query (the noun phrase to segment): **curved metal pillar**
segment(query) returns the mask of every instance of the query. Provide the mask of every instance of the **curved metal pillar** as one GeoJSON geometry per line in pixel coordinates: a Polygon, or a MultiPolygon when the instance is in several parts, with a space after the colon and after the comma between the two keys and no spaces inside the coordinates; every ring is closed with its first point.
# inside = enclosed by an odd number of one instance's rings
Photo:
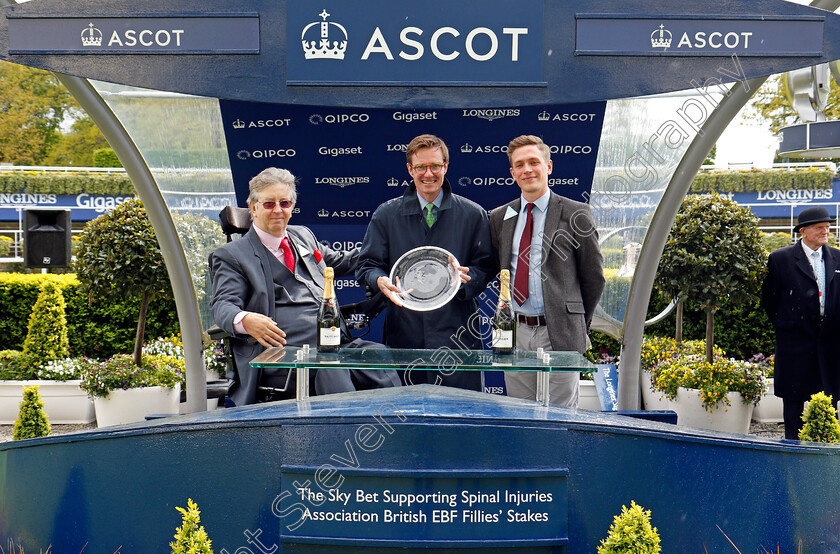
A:
{"type": "Polygon", "coordinates": [[[639,410],[640,358],[646,315],[657,270],[664,247],[677,213],[702,162],[727,126],[768,77],[763,77],[736,83],[705,122],[678,165],[656,210],[644,243],[631,286],[625,317],[624,332],[621,350],[621,368],[619,380],[618,410],[639,410]]]}
{"type": "Polygon", "coordinates": [[[161,248],[174,294],[184,348],[186,369],[187,408],[189,412],[206,411],[206,384],[201,325],[198,304],[187,261],[168,208],[146,163],[130,136],[109,107],[87,79],[55,73],[55,75],[79,102],[106,138],[122,163],[145,207],[161,248]]]}

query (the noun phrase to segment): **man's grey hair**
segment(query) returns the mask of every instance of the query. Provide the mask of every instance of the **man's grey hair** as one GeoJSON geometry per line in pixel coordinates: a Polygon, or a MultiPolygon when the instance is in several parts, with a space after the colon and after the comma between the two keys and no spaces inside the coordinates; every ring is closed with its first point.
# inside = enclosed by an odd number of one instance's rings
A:
{"type": "Polygon", "coordinates": [[[259,199],[259,193],[263,190],[271,186],[278,184],[282,184],[288,187],[290,199],[293,203],[296,203],[296,192],[295,177],[289,170],[272,167],[268,167],[250,180],[249,185],[249,194],[248,201],[251,205],[259,199]]]}

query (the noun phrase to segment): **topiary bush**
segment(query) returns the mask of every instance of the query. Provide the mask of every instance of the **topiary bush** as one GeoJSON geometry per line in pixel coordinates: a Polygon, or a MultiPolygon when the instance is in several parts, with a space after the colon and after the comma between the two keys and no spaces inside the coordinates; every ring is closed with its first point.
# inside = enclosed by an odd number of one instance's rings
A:
{"type": "Polygon", "coordinates": [[[29,318],[27,335],[23,345],[23,355],[31,358],[36,363],[40,365],[49,361],[64,358],[69,355],[69,345],[65,312],[65,303],[63,295],[57,284],[53,281],[46,281],[42,286],[29,318]]]}
{"type": "Polygon", "coordinates": [[[10,237],[4,236],[0,236],[0,257],[6,257],[10,254],[13,241],[10,237]]]}
{"type": "Polygon", "coordinates": [[[828,443],[840,443],[840,424],[838,424],[837,414],[832,397],[820,392],[813,395],[802,418],[805,423],[799,433],[799,440],[828,443]]]}
{"type": "Polygon", "coordinates": [[[717,194],[689,196],[685,199],[675,220],[660,261],[656,281],[657,287],[670,297],[690,299],[706,311],[707,362],[713,361],[711,347],[714,341],[714,316],[725,302],[746,304],[756,301],[765,272],[767,255],[761,243],[761,234],[757,226],[758,219],[746,208],[717,194]]]}
{"type": "Polygon", "coordinates": [[[44,404],[39,393],[37,384],[29,387],[25,387],[23,391],[23,399],[20,405],[20,409],[18,419],[14,422],[13,436],[13,440],[19,440],[47,436],[50,434],[51,430],[47,415],[44,411],[44,404]]]}
{"type": "Polygon", "coordinates": [[[79,282],[91,301],[102,299],[119,299],[131,296],[138,298],[140,302],[133,353],[136,365],[141,365],[141,352],[144,341],[148,307],[151,300],[159,296],[172,296],[167,270],[154,231],[140,200],[135,198],[121,203],[118,207],[88,222],[80,236],[77,255],[74,265],[79,282]]]}
{"type": "Polygon", "coordinates": [[[203,526],[200,525],[200,512],[196,503],[189,499],[187,509],[175,506],[182,515],[182,525],[176,529],[174,537],[175,541],[170,543],[171,551],[172,554],[213,554],[211,547],[211,542],[203,526]]]}
{"type": "Polygon", "coordinates": [[[631,507],[622,506],[622,511],[620,515],[615,516],[607,538],[602,540],[597,550],[598,554],[652,554],[661,552],[660,538],[656,528],[651,526],[650,515],[650,510],[645,511],[642,507],[631,501],[631,507]]]}

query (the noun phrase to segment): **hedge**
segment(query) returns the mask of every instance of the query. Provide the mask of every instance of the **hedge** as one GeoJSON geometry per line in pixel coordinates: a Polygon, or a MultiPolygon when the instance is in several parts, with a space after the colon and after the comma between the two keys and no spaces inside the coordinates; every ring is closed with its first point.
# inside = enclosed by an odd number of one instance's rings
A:
{"type": "Polygon", "coordinates": [[[827,189],[831,187],[835,174],[829,170],[806,169],[802,170],[752,170],[717,172],[699,172],[695,177],[690,190],[694,193],[699,193],[716,191],[721,193],[778,190],[806,190],[827,189]]]}
{"type": "MultiPolygon", "coordinates": [[[[2,273],[0,277],[0,350],[21,350],[26,334],[29,316],[37,298],[41,283],[45,280],[55,280],[62,291],[66,302],[66,315],[71,355],[104,358],[120,353],[132,352],[139,308],[139,298],[127,298],[118,302],[98,302],[89,304],[87,295],[81,292],[75,274],[22,274],[2,273]]],[[[150,304],[146,330],[147,337],[169,336],[180,332],[173,298],[155,300],[150,304]]]]}
{"type": "MultiPolygon", "coordinates": [[[[100,195],[123,196],[132,196],[136,194],[133,185],[125,173],[115,173],[65,172],[42,172],[34,171],[0,171],[0,194],[16,193],[74,195],[84,193],[100,195]]],[[[162,183],[162,187],[181,192],[228,192],[230,188],[230,176],[223,169],[216,172],[198,172],[179,174],[177,186],[172,186],[167,183],[162,183]]]]}

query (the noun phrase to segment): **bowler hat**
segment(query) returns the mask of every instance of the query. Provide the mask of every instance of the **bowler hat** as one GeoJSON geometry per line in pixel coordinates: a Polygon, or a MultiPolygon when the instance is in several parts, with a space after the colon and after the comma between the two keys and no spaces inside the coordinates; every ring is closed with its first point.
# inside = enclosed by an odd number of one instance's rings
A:
{"type": "Polygon", "coordinates": [[[825,207],[807,207],[798,215],[797,224],[793,229],[794,232],[798,232],[802,227],[824,222],[832,222],[833,218],[829,214],[825,207]]]}

